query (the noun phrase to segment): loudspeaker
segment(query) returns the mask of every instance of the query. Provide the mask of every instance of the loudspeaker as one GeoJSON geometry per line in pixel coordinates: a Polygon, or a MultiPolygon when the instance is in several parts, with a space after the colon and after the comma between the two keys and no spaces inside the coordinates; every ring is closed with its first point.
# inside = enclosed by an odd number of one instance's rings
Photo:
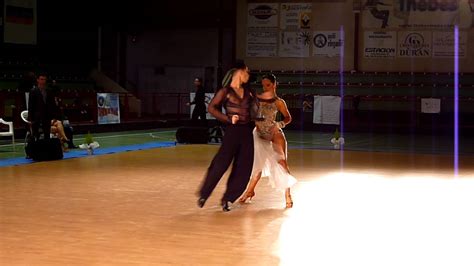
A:
{"type": "Polygon", "coordinates": [[[36,161],[46,161],[63,159],[63,153],[61,144],[60,140],[56,138],[44,139],[35,140],[33,138],[28,141],[25,147],[25,151],[28,157],[36,161]]]}
{"type": "Polygon", "coordinates": [[[209,132],[207,127],[181,127],[177,129],[176,134],[176,141],[179,143],[202,144],[207,144],[209,140],[209,132]]]}

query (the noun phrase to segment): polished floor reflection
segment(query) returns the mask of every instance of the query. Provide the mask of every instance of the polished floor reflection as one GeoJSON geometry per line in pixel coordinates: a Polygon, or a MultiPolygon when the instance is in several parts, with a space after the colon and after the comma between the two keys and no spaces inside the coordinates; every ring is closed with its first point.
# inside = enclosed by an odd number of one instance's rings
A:
{"type": "Polygon", "coordinates": [[[256,196],[250,204],[234,204],[232,212],[223,213],[217,204],[225,186],[225,177],[202,210],[197,208],[195,194],[208,165],[218,146],[208,145],[183,146],[1,168],[0,181],[0,265],[7,265],[465,265],[474,265],[474,259],[471,255],[474,248],[474,215],[471,208],[474,198],[474,157],[461,157],[459,175],[454,177],[453,160],[450,156],[355,152],[308,150],[289,150],[289,161],[292,173],[300,181],[293,189],[294,208],[286,210],[283,193],[273,191],[264,178],[256,189],[256,196]]]}

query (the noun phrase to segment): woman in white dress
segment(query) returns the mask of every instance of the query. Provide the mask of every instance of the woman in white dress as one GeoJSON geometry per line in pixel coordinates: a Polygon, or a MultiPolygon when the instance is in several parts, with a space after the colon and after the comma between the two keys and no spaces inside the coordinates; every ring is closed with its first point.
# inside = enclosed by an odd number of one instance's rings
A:
{"type": "Polygon", "coordinates": [[[262,118],[255,122],[256,126],[253,131],[254,141],[254,160],[252,172],[252,177],[246,190],[239,201],[243,203],[255,196],[255,187],[262,176],[268,176],[271,185],[278,190],[285,191],[286,208],[293,208],[293,203],[290,191],[290,187],[296,183],[296,179],[290,174],[287,162],[287,144],[285,136],[282,130],[292,119],[284,100],[278,97],[276,93],[276,78],[273,74],[269,74],[262,77],[262,81],[263,93],[258,95],[259,105],[259,111],[262,118]],[[283,121],[275,121],[278,111],[284,116],[283,121]]]}

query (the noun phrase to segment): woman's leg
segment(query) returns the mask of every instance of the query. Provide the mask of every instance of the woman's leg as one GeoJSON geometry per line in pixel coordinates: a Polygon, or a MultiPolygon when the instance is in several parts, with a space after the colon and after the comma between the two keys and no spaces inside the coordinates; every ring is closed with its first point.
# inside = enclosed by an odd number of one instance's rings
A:
{"type": "Polygon", "coordinates": [[[52,122],[52,126],[56,127],[57,131],[57,135],[58,134],[60,139],[64,141],[68,141],[68,139],[65,134],[63,125],[61,121],[57,120],[53,123],[52,122]]]}
{"type": "Polygon", "coordinates": [[[282,132],[278,132],[273,135],[272,144],[273,144],[273,148],[280,158],[278,161],[279,164],[283,166],[283,167],[288,173],[290,172],[288,167],[287,160],[287,144],[286,139],[283,133],[282,132]]]}
{"type": "Polygon", "coordinates": [[[293,203],[291,195],[290,188],[287,188],[285,191],[286,206],[287,208],[291,208],[293,207],[293,203]]]}
{"type": "MultiPolygon", "coordinates": [[[[272,141],[274,150],[280,155],[280,160],[277,162],[289,173],[290,173],[287,161],[287,144],[286,139],[283,133],[279,132],[274,134],[272,141]]],[[[291,195],[290,188],[285,189],[286,208],[291,208],[293,207],[293,203],[291,195]]]]}
{"type": "Polygon", "coordinates": [[[254,198],[255,194],[255,188],[257,184],[261,177],[262,172],[259,172],[259,173],[252,177],[248,186],[246,190],[242,196],[239,200],[239,202],[244,203],[248,198],[250,202],[253,196],[254,198]]]}

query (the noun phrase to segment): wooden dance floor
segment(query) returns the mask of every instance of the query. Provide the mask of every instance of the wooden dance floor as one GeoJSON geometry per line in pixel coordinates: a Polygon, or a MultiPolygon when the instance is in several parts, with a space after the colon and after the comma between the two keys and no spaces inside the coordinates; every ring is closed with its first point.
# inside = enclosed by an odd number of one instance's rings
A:
{"type": "Polygon", "coordinates": [[[223,192],[227,174],[222,180],[203,209],[197,207],[195,194],[218,145],[189,145],[0,168],[0,265],[347,265],[474,265],[474,211],[474,158],[460,157],[458,175],[454,175],[453,158],[449,156],[313,150],[289,150],[289,162],[292,173],[299,181],[293,190],[294,209],[284,210],[284,193],[274,191],[264,178],[257,187],[256,196],[250,204],[234,204],[232,212],[224,213],[217,204],[223,192]]]}

